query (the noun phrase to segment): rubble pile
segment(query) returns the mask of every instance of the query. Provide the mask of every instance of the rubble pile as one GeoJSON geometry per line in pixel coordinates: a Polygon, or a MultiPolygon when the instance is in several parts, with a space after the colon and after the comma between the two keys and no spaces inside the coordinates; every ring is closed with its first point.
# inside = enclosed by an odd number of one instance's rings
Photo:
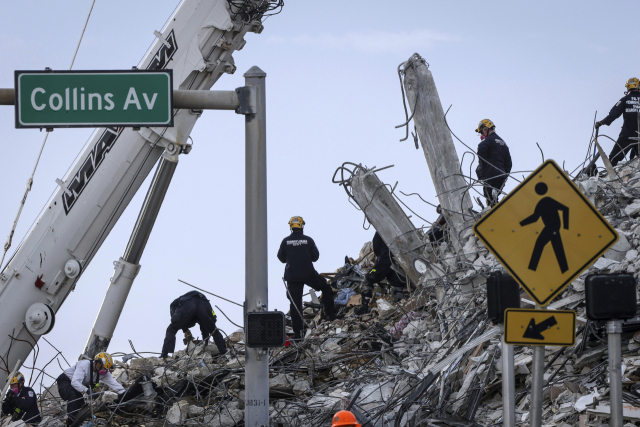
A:
{"type": "MultiPolygon", "coordinates": [[[[270,352],[270,426],[330,426],[333,413],[344,408],[353,411],[363,426],[425,427],[430,426],[489,426],[502,424],[501,329],[487,320],[485,286],[488,276],[504,269],[468,228],[460,237],[464,254],[455,251],[449,236],[438,242],[430,242],[425,232],[422,256],[430,266],[417,285],[406,290],[405,298],[398,300],[384,287],[376,287],[370,313],[356,317],[352,311],[360,302],[359,289],[365,274],[375,261],[370,241],[364,245],[357,259],[345,257],[345,264],[334,273],[326,274],[336,290],[336,304],[343,317],[331,322],[323,320],[319,302],[306,302],[303,314],[307,327],[305,340],[287,342],[287,346],[270,352]]],[[[640,162],[636,159],[616,168],[617,177],[582,177],[575,182],[621,236],[617,244],[571,284],[548,308],[576,310],[578,322],[575,347],[546,347],[543,421],[546,426],[602,425],[608,418],[608,353],[604,325],[586,320],[584,282],[588,273],[627,273],[640,276],[640,162]]],[[[113,393],[105,393],[91,406],[84,408],[77,425],[153,426],[190,425],[229,427],[244,425],[244,336],[241,329],[226,337],[230,351],[220,356],[215,345],[193,342],[166,360],[134,353],[117,360],[113,376],[128,389],[126,397],[119,402],[113,393]]],[[[623,376],[626,426],[640,425],[640,340],[633,335],[640,330],[640,317],[623,324],[623,376]]],[[[528,426],[532,360],[532,347],[515,347],[516,420],[528,426]]],[[[44,426],[64,426],[64,406],[54,385],[39,397],[44,426]]],[[[523,308],[535,306],[523,292],[521,299],[523,308]]]]}

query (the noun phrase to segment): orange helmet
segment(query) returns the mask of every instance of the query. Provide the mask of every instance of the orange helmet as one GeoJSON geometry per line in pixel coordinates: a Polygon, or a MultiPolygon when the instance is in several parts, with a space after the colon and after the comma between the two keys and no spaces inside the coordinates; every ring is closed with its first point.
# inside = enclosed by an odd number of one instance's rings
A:
{"type": "Polygon", "coordinates": [[[347,427],[361,427],[361,424],[358,423],[353,413],[349,411],[340,411],[335,414],[333,418],[333,422],[331,427],[338,427],[342,426],[347,427]]]}

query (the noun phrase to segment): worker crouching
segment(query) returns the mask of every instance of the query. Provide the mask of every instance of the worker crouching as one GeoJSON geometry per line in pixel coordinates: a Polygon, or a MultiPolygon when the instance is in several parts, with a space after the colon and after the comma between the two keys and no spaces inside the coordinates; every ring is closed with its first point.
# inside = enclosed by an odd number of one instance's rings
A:
{"type": "Polygon", "coordinates": [[[37,404],[37,397],[33,389],[24,385],[25,381],[24,375],[18,372],[14,377],[10,378],[10,386],[6,396],[2,404],[2,411],[3,415],[11,415],[11,420],[14,421],[22,420],[26,425],[38,425],[41,421],[41,419],[37,404]]]}
{"type": "Polygon", "coordinates": [[[373,249],[376,259],[374,266],[365,276],[364,280],[361,286],[361,305],[355,308],[354,313],[360,315],[368,313],[370,300],[373,296],[374,286],[386,279],[392,289],[395,302],[401,300],[404,296],[404,292],[407,287],[406,277],[393,269],[394,256],[378,232],[376,232],[372,241],[373,249]]]}
{"type": "Polygon", "coordinates": [[[89,402],[98,398],[100,393],[95,392],[100,382],[101,382],[122,397],[125,390],[123,386],[115,380],[109,371],[113,365],[113,358],[107,353],[100,353],[92,360],[81,360],[71,367],[65,370],[57,379],[57,385],[60,397],[67,402],[67,426],[72,425],[79,411],[83,406],[85,401],[89,402]]]}
{"type": "Polygon", "coordinates": [[[324,317],[329,320],[335,320],[334,292],[332,288],[327,282],[315,269],[313,265],[319,258],[319,251],[313,239],[303,233],[304,221],[301,216],[295,216],[290,219],[289,223],[291,234],[282,240],[277,256],[282,263],[286,263],[284,277],[287,288],[287,296],[290,301],[290,312],[295,339],[302,339],[303,321],[301,314],[303,310],[302,301],[304,284],[322,293],[322,301],[324,312],[324,317]]]}
{"type": "Polygon", "coordinates": [[[190,328],[198,324],[200,327],[202,338],[206,343],[211,336],[221,355],[226,353],[226,345],[222,335],[216,326],[216,322],[217,318],[208,299],[201,293],[197,291],[190,291],[172,302],[170,308],[171,322],[166,331],[166,334],[161,354],[162,359],[168,357],[168,353],[173,353],[175,349],[176,339],[176,334],[179,330],[183,330],[185,337],[185,344],[191,337],[190,328]]]}

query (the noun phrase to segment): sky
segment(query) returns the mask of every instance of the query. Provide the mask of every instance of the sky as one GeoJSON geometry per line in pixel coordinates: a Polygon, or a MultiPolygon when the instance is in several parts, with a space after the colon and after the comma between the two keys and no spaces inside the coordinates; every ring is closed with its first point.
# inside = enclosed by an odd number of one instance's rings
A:
{"type": "MultiPolygon", "coordinates": [[[[638,27],[629,17],[640,13],[638,1],[594,2],[430,1],[287,1],[282,13],[266,20],[262,34],[247,34],[245,47],[234,55],[237,73],[223,76],[212,89],[231,90],[244,85],[243,73],[255,64],[267,73],[268,216],[269,250],[269,309],[289,310],[281,278],[284,267],[275,257],[281,240],[289,234],[287,222],[292,215],[301,215],[306,222],[305,233],[314,238],[321,254],[316,270],[331,273],[341,266],[346,255],[356,258],[363,244],[372,238],[375,230],[363,228],[363,215],[350,204],[344,191],[330,180],[337,167],[348,161],[372,167],[395,166],[378,174],[381,179],[406,193],[417,193],[435,205],[437,200],[423,153],[394,126],[405,122],[397,66],[417,51],[429,63],[444,109],[453,132],[472,150],[480,140],[474,130],[481,119],[490,118],[496,125],[496,131],[509,146],[517,175],[525,175],[550,157],[572,172],[585,158],[595,116],[601,120],[624,93],[625,80],[640,76],[640,57],[633,51],[640,41],[638,27]]],[[[169,303],[189,290],[178,278],[242,304],[244,296],[244,119],[230,111],[205,111],[192,132],[193,150],[181,159],[141,261],[142,268],[134,284],[108,350],[129,353],[131,340],[138,351],[159,352],[169,320],[169,303]]],[[[0,31],[0,88],[13,87],[14,70],[68,69],[92,0],[4,2],[0,31]]],[[[179,2],[175,0],[96,0],[75,64],[74,70],[129,69],[138,63],[179,2]]],[[[55,327],[46,337],[73,364],[83,350],[113,273],[113,263],[124,251],[150,181],[151,173],[57,314],[55,327]]],[[[15,129],[13,107],[0,107],[1,146],[0,175],[4,188],[0,213],[0,241],[8,235],[45,134],[35,130],[15,129]]],[[[49,136],[7,260],[56,188],[55,178],[62,178],[92,133],[92,129],[57,129],[49,136]]],[[[436,218],[435,209],[413,197],[405,201],[419,215],[430,222],[436,218]]],[[[213,297],[209,298],[236,323],[242,324],[242,308],[213,297]]],[[[36,367],[43,367],[57,352],[41,339],[36,367]]],[[[456,149],[464,170],[475,169],[470,163],[469,148],[455,140],[456,149]]],[[[218,326],[228,334],[238,329],[218,313],[218,326]]],[[[620,120],[600,130],[615,139],[622,124],[620,120]]],[[[60,372],[55,361],[46,370],[55,378],[60,372]]],[[[609,153],[614,142],[600,138],[604,149],[609,153]]],[[[412,215],[415,227],[429,224],[412,215]]],[[[517,184],[511,179],[507,191],[517,184]]]]}

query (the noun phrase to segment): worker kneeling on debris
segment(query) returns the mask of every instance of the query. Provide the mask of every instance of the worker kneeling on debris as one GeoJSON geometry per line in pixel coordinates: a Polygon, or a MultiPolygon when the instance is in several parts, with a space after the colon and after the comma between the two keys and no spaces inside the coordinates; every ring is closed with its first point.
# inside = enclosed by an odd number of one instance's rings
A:
{"type": "Polygon", "coordinates": [[[6,396],[2,404],[2,411],[3,415],[12,415],[11,421],[16,421],[21,420],[28,425],[38,425],[41,421],[41,419],[37,404],[37,397],[32,388],[24,386],[25,378],[19,371],[14,377],[10,378],[10,386],[6,396]]]}
{"type": "Polygon", "coordinates": [[[322,301],[325,319],[335,320],[334,291],[324,278],[316,271],[313,265],[319,258],[319,252],[313,239],[303,234],[304,220],[299,216],[294,216],[289,221],[291,234],[282,240],[277,256],[282,263],[286,263],[284,277],[287,287],[287,296],[290,301],[290,312],[295,339],[301,339],[303,328],[303,320],[301,316],[303,309],[302,303],[303,289],[305,284],[317,291],[322,292],[322,301]]]}
{"type": "Polygon", "coordinates": [[[183,330],[185,337],[184,343],[186,344],[193,339],[189,329],[197,323],[200,327],[202,338],[206,346],[209,336],[211,336],[218,349],[220,354],[225,354],[227,350],[223,336],[216,326],[216,322],[217,318],[208,299],[201,293],[197,291],[190,291],[172,302],[170,308],[171,322],[166,331],[166,335],[162,349],[161,358],[167,358],[169,353],[173,353],[175,349],[176,339],[176,333],[181,329],[183,330]]]}
{"type": "Polygon", "coordinates": [[[361,305],[355,308],[354,312],[358,315],[369,313],[369,303],[373,295],[374,285],[379,283],[386,279],[392,288],[395,302],[401,300],[404,296],[404,291],[406,288],[406,278],[393,269],[394,256],[378,232],[376,232],[372,241],[373,249],[376,259],[374,266],[365,276],[364,280],[361,286],[361,294],[362,298],[361,305]]]}
{"type": "Polygon", "coordinates": [[[113,360],[110,354],[102,352],[96,355],[93,361],[89,360],[80,360],[73,366],[65,370],[57,379],[57,385],[60,397],[67,402],[67,426],[70,426],[74,422],[79,410],[83,407],[85,401],[90,402],[98,398],[99,394],[96,391],[100,381],[107,386],[121,397],[125,391],[124,387],[114,379],[109,371],[113,365],[113,360]]]}
{"type": "Polygon", "coordinates": [[[478,160],[479,164],[476,170],[477,178],[483,181],[483,192],[488,206],[493,207],[498,203],[498,197],[505,183],[512,168],[512,162],[508,146],[495,132],[495,125],[490,119],[484,119],[479,124],[476,130],[477,133],[481,134],[481,141],[478,146],[478,160]]]}

